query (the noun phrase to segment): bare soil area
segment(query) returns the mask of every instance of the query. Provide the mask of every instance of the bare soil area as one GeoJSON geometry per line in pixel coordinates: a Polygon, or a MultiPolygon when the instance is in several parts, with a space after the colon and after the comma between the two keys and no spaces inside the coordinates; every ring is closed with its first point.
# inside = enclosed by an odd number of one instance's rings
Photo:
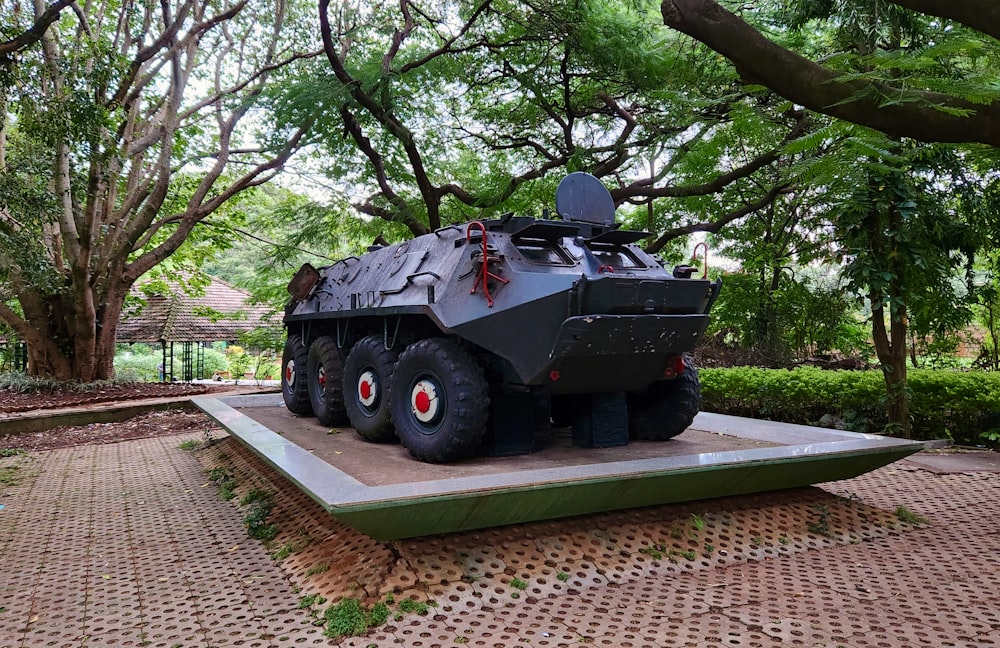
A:
{"type": "Polygon", "coordinates": [[[22,393],[10,390],[0,390],[0,413],[9,413],[83,406],[113,402],[129,402],[139,400],[168,397],[181,397],[197,395],[213,391],[223,391],[233,387],[187,383],[134,383],[113,386],[89,391],[76,391],[70,387],[50,391],[22,393]]]}
{"type": "MultiPolygon", "coordinates": [[[[118,441],[220,429],[200,411],[179,407],[174,410],[149,412],[121,422],[97,423],[74,426],[62,426],[39,432],[0,435],[0,453],[20,451],[47,450],[86,444],[104,444],[118,441]]],[[[178,383],[138,383],[129,385],[120,385],[81,393],[70,388],[53,391],[28,393],[0,390],[0,413],[16,418],[19,413],[57,412],[68,408],[83,409],[110,404],[133,404],[137,401],[161,398],[182,398],[214,392],[259,391],[260,387],[248,385],[221,385],[178,383]]]]}
{"type": "Polygon", "coordinates": [[[0,453],[20,451],[41,451],[87,444],[104,444],[127,440],[164,436],[218,429],[211,420],[198,410],[178,409],[145,413],[122,422],[96,423],[78,426],[62,426],[39,432],[14,434],[0,436],[0,453]]]}

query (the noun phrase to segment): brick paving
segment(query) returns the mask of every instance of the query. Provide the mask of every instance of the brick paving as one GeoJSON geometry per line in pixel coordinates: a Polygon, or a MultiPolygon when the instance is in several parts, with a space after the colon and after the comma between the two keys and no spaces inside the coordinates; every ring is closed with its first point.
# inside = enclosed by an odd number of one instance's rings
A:
{"type": "MultiPolygon", "coordinates": [[[[901,505],[932,522],[902,531],[844,536],[839,543],[823,541],[786,552],[777,538],[753,538],[752,545],[771,544],[771,549],[745,548],[742,560],[707,562],[699,569],[646,569],[641,577],[598,578],[594,572],[574,574],[577,586],[493,604],[481,596],[494,581],[488,572],[463,595],[476,604],[393,621],[367,636],[342,640],[342,645],[363,647],[546,646],[592,645],[621,647],[732,646],[883,648],[917,646],[1000,647],[1000,474],[986,472],[934,473],[905,461],[861,477],[823,486],[830,492],[889,512],[901,505]]],[[[238,509],[218,497],[195,453],[178,449],[183,436],[102,444],[0,459],[0,628],[0,648],[149,646],[172,648],[228,646],[308,646],[333,644],[299,604],[297,585],[259,542],[248,538],[238,509]]],[[[534,538],[523,559],[537,562],[538,547],[572,550],[558,541],[572,524],[551,523],[552,535],[534,538]]],[[[730,515],[731,509],[721,501],[704,503],[706,519],[730,515]]],[[[779,528],[787,511],[762,507],[779,528]]],[[[444,536],[426,541],[438,551],[454,539],[444,536]]],[[[417,552],[420,541],[409,541],[406,551],[417,552]]],[[[592,528],[588,542],[603,541],[592,528]]],[[[487,566],[493,550],[482,549],[487,566]]],[[[504,532],[516,538],[518,527],[504,532]]]]}

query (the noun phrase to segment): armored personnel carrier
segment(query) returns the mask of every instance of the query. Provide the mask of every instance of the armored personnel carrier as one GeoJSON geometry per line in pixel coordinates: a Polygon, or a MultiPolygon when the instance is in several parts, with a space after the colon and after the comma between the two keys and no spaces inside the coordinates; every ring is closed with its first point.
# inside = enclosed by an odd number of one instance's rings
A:
{"type": "Polygon", "coordinates": [[[286,309],[287,340],[283,354],[282,394],[288,410],[299,415],[314,415],[325,425],[351,424],[364,439],[377,442],[399,440],[417,460],[448,463],[483,452],[498,455],[526,453],[535,449],[536,434],[550,425],[571,427],[574,444],[586,447],[620,446],[632,439],[665,440],[684,432],[701,406],[697,372],[687,357],[708,325],[708,313],[721,285],[706,278],[692,278],[694,268],[682,265],[669,272],[635,244],[650,234],[621,229],[615,221],[615,206],[607,189],[593,175],[573,172],[557,187],[554,219],[511,215],[448,227],[393,245],[372,248],[361,257],[348,257],[319,270],[305,264],[288,285],[292,299],[286,309]]]}

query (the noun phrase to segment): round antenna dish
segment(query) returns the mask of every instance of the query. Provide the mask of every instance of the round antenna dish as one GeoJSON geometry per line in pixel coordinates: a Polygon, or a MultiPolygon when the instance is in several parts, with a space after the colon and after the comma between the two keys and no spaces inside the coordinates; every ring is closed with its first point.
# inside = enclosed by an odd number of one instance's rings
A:
{"type": "Polygon", "coordinates": [[[565,220],[586,222],[603,225],[610,225],[615,223],[615,205],[610,193],[600,180],[590,174],[582,172],[574,172],[563,178],[557,187],[555,201],[557,213],[565,220]]]}

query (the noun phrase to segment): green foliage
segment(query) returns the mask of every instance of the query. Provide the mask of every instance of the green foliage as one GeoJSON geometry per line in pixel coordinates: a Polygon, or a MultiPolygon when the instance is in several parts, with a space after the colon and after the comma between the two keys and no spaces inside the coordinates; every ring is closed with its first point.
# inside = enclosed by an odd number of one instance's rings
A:
{"type": "Polygon", "coordinates": [[[359,600],[352,598],[345,598],[335,605],[328,607],[324,614],[325,629],[324,634],[331,638],[358,636],[366,633],[369,629],[383,625],[389,617],[389,607],[383,602],[378,602],[369,609],[364,606],[359,600]]]}
{"type": "MultiPolygon", "coordinates": [[[[810,367],[801,367],[790,371],[741,367],[726,369],[700,369],[704,410],[802,424],[815,424],[826,414],[841,418],[850,429],[861,432],[881,432],[886,425],[884,378],[880,371],[827,371],[810,367]]],[[[993,373],[926,370],[911,370],[909,377],[914,436],[920,438],[951,438],[963,443],[981,443],[990,432],[1000,431],[1000,374],[993,373]]]]}
{"type": "Polygon", "coordinates": [[[268,524],[266,521],[274,505],[272,493],[258,489],[252,489],[239,501],[240,507],[250,507],[242,522],[247,528],[249,537],[268,543],[277,536],[279,530],[276,524],[268,524]]]}
{"type": "Polygon", "coordinates": [[[913,525],[922,524],[928,524],[929,520],[925,517],[911,511],[904,506],[900,505],[894,511],[897,519],[904,523],[913,525]]]}
{"type": "Polygon", "coordinates": [[[59,391],[70,391],[80,393],[86,393],[100,390],[119,385],[128,385],[136,382],[129,376],[124,376],[110,380],[100,380],[88,382],[70,381],[59,381],[51,377],[37,376],[31,376],[18,372],[5,372],[0,374],[0,390],[7,390],[19,393],[43,393],[59,391]]]}
{"type": "MultiPolygon", "coordinates": [[[[157,349],[150,348],[146,345],[135,345],[130,347],[126,345],[116,353],[114,363],[116,376],[132,376],[136,381],[155,382],[160,380],[160,366],[163,361],[162,353],[157,349]]],[[[203,369],[199,374],[197,366],[193,367],[195,378],[206,379],[210,378],[218,371],[226,371],[230,367],[224,353],[211,348],[204,348],[203,353],[203,369]]],[[[182,367],[182,358],[176,346],[173,358],[174,373],[179,375],[182,367]]],[[[165,371],[169,372],[170,357],[165,371]]]]}
{"type": "Polygon", "coordinates": [[[725,342],[758,352],[760,356],[779,363],[791,357],[803,358],[836,350],[850,355],[867,346],[866,333],[858,317],[852,296],[843,288],[824,285],[807,277],[797,280],[791,273],[781,270],[778,275],[776,288],[772,290],[770,281],[744,271],[725,274],[722,278],[723,288],[713,308],[709,334],[721,337],[725,342]]]}
{"type": "Polygon", "coordinates": [[[253,357],[249,354],[240,346],[233,345],[228,347],[225,354],[228,362],[229,369],[234,379],[238,380],[244,376],[253,361],[253,357]]]}

